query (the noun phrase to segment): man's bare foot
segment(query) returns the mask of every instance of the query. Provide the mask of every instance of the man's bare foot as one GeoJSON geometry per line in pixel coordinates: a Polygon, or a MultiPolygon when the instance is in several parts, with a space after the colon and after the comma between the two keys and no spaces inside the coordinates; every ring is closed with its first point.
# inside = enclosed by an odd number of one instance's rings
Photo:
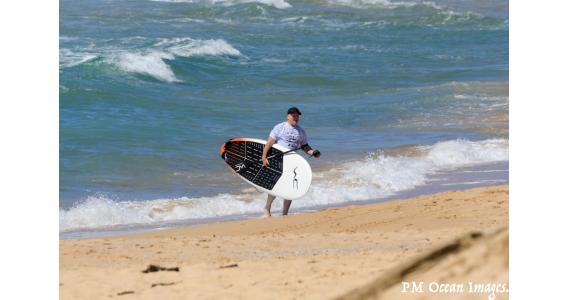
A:
{"type": "Polygon", "coordinates": [[[269,210],[265,209],[264,208],[264,213],[263,218],[270,218],[271,216],[271,214],[269,210]]]}

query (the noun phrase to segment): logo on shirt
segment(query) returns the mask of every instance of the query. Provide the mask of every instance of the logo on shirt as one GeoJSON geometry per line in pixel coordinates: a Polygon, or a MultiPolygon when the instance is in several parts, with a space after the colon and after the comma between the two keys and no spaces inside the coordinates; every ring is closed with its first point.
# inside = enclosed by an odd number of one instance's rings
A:
{"type": "Polygon", "coordinates": [[[293,148],[291,149],[297,148],[299,137],[300,137],[297,131],[293,130],[288,132],[287,133],[287,137],[286,135],[285,140],[287,143],[289,148],[293,148]]]}

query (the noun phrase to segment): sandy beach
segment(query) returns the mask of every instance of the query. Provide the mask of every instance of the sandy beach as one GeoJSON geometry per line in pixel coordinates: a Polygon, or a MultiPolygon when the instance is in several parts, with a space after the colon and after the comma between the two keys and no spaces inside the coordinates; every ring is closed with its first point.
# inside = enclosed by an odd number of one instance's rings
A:
{"type": "MultiPolygon", "coordinates": [[[[268,219],[235,221],[115,237],[60,241],[60,299],[136,298],[141,299],[392,299],[440,298],[487,299],[488,293],[431,293],[425,285],[425,292],[419,294],[401,293],[403,281],[443,282],[458,283],[481,282],[508,283],[508,184],[460,191],[453,191],[369,205],[355,205],[283,217],[278,216],[268,219]]],[[[496,299],[508,299],[508,293],[496,294],[496,299]]]]}

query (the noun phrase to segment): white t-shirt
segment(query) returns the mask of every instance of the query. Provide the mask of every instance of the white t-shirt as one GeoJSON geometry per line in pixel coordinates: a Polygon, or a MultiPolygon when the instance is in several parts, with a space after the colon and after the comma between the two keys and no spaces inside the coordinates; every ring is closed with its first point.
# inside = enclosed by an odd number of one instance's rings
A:
{"type": "Polygon", "coordinates": [[[276,125],[270,133],[270,138],[274,139],[278,145],[280,145],[288,149],[299,149],[303,145],[308,143],[306,134],[303,128],[298,125],[295,127],[292,126],[286,121],[276,125]]]}

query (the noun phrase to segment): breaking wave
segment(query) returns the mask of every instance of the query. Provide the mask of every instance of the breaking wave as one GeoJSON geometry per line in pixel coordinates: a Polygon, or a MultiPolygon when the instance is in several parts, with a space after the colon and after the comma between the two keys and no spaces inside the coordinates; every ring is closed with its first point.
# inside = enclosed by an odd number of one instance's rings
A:
{"type": "Polygon", "coordinates": [[[202,40],[185,37],[186,38],[177,38],[161,39],[154,41],[152,45],[143,49],[137,49],[138,44],[146,42],[146,38],[134,38],[126,39],[121,43],[125,44],[127,49],[107,48],[97,48],[81,49],[73,51],[69,49],[63,48],[60,51],[60,68],[65,68],[74,67],[93,60],[100,57],[102,62],[116,66],[123,71],[148,75],[156,79],[167,82],[176,82],[180,81],[167,63],[168,60],[173,60],[177,57],[212,56],[241,56],[241,52],[225,41],[221,39],[216,39],[202,40]]]}
{"type": "MultiPolygon", "coordinates": [[[[441,142],[428,146],[414,146],[410,151],[406,150],[399,155],[379,150],[358,161],[346,162],[327,170],[314,173],[314,179],[308,194],[301,199],[293,202],[296,209],[339,204],[345,202],[360,201],[385,198],[427,184],[429,178],[437,172],[487,163],[509,161],[508,139],[490,139],[481,141],[455,140],[441,142]]],[[[260,213],[265,202],[266,195],[258,192],[252,187],[237,194],[220,194],[210,197],[165,199],[138,201],[115,201],[106,197],[91,197],[67,210],[60,210],[60,231],[64,232],[82,230],[89,230],[121,226],[154,225],[170,222],[236,215],[260,213]]],[[[275,201],[274,208],[279,209],[280,201],[275,201]]]]}

